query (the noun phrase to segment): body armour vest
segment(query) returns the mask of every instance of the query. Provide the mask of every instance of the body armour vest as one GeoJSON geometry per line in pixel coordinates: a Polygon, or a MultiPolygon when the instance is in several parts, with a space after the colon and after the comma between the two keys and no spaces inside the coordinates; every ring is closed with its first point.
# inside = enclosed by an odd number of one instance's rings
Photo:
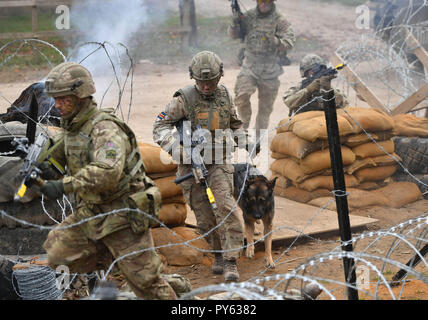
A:
{"type": "Polygon", "coordinates": [[[198,124],[204,129],[209,129],[211,136],[211,147],[206,146],[203,153],[206,164],[213,163],[212,161],[226,160],[230,158],[234,144],[230,128],[231,106],[232,108],[231,100],[227,89],[223,85],[219,85],[210,99],[205,98],[194,85],[183,88],[176,92],[174,96],[183,96],[185,103],[185,110],[187,118],[191,123],[191,128],[193,132],[198,124]]]}
{"type": "Polygon", "coordinates": [[[185,103],[185,110],[189,121],[191,122],[192,130],[195,130],[197,125],[201,125],[202,128],[210,130],[213,135],[215,129],[230,129],[231,104],[231,100],[227,89],[223,85],[219,85],[210,99],[206,99],[197,89],[195,85],[191,85],[177,91],[173,96],[176,97],[181,95],[184,99],[185,103]],[[210,128],[207,127],[210,123],[210,128]]]}

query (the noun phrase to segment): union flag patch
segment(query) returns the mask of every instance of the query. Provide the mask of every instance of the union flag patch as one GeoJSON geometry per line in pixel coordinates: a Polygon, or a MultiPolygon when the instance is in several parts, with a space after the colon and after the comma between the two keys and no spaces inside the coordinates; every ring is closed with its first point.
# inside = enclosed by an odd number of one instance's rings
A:
{"type": "Polygon", "coordinates": [[[165,112],[161,112],[157,117],[157,119],[162,120],[166,117],[166,113],[165,112]]]}

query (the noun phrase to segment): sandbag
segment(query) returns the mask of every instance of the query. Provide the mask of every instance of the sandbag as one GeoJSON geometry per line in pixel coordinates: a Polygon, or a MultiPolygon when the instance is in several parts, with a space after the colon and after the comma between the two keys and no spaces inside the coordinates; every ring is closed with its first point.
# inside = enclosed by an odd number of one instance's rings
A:
{"type": "Polygon", "coordinates": [[[195,239],[195,238],[199,238],[201,239],[199,239],[189,242],[189,245],[204,250],[210,250],[211,248],[207,241],[204,238],[200,238],[201,236],[201,234],[194,228],[185,227],[181,226],[182,227],[176,227],[172,229],[175,233],[179,235],[184,241],[189,241],[195,239]]]}
{"type": "Polygon", "coordinates": [[[335,198],[331,196],[332,197],[321,197],[313,199],[307,203],[309,205],[325,209],[326,210],[336,211],[336,205],[335,198]]]}
{"type": "Polygon", "coordinates": [[[275,152],[272,152],[271,154],[271,158],[276,159],[283,159],[289,157],[288,155],[275,152]]]}
{"type": "Polygon", "coordinates": [[[375,191],[377,197],[384,197],[387,199],[384,205],[395,208],[400,208],[409,203],[416,201],[421,198],[422,194],[416,184],[412,182],[392,182],[386,186],[375,191]]]}
{"type": "Polygon", "coordinates": [[[385,151],[390,154],[394,153],[395,149],[393,140],[389,139],[391,140],[382,141],[376,142],[378,143],[371,142],[360,145],[356,147],[352,148],[352,150],[358,159],[360,159],[370,157],[381,156],[386,155],[385,151]]]}
{"type": "Polygon", "coordinates": [[[278,174],[287,178],[297,183],[301,182],[310,177],[310,175],[305,174],[300,167],[295,161],[290,158],[287,158],[283,159],[275,160],[270,166],[271,171],[278,173],[278,174]]]}
{"type": "Polygon", "coordinates": [[[398,136],[423,137],[428,137],[428,118],[421,118],[416,116],[412,114],[399,114],[393,117],[395,125],[395,130],[398,136]]]}
{"type": "Polygon", "coordinates": [[[175,196],[163,199],[162,200],[162,204],[168,204],[172,203],[185,204],[186,202],[184,195],[177,195],[175,196]]]}
{"type": "Polygon", "coordinates": [[[274,193],[276,196],[280,196],[291,200],[303,203],[305,203],[311,200],[312,198],[310,192],[298,188],[294,186],[291,186],[286,188],[282,188],[279,186],[275,185],[274,189],[274,193]]]}
{"type": "MultiPolygon", "coordinates": [[[[201,251],[186,245],[177,245],[191,239],[184,239],[177,233],[175,237],[169,228],[152,228],[152,232],[155,248],[159,246],[163,246],[171,244],[178,244],[159,248],[155,250],[166,258],[168,264],[174,266],[189,266],[201,263],[204,255],[201,251]]],[[[190,243],[191,246],[200,248],[205,250],[209,250],[209,245],[203,238],[190,243]]],[[[195,231],[192,233],[186,234],[186,236],[201,236],[195,231]]],[[[182,227],[178,227],[171,230],[175,232],[179,228],[184,228],[182,227]]],[[[182,233],[181,229],[179,232],[182,233]]]]}
{"type": "Polygon", "coordinates": [[[280,121],[277,127],[277,133],[292,131],[295,123],[303,120],[315,118],[313,117],[319,117],[324,115],[324,111],[309,111],[307,112],[303,112],[296,115],[295,116],[286,118],[280,121]]]}
{"type": "Polygon", "coordinates": [[[154,173],[146,174],[153,180],[166,177],[175,176],[177,171],[178,170],[174,170],[172,171],[156,173],[154,173]]]}
{"type": "Polygon", "coordinates": [[[401,159],[397,154],[393,153],[392,155],[397,159],[395,160],[391,156],[387,155],[380,156],[374,157],[370,157],[362,159],[358,159],[353,163],[345,168],[345,172],[349,174],[352,174],[357,171],[364,168],[377,167],[384,166],[393,165],[397,163],[396,160],[401,161],[401,159]]]}
{"type": "MultiPolygon", "coordinates": [[[[301,189],[303,189],[310,192],[321,188],[323,189],[334,190],[334,186],[333,177],[331,176],[316,176],[307,179],[301,183],[297,183],[296,186],[301,189]]],[[[345,185],[347,188],[350,187],[354,187],[358,185],[358,179],[352,175],[349,175],[345,174],[345,185]]]]}
{"type": "Polygon", "coordinates": [[[311,192],[309,192],[303,189],[298,188],[294,186],[290,186],[286,188],[282,188],[276,185],[275,184],[274,193],[275,195],[279,196],[295,201],[303,203],[305,203],[315,198],[326,196],[330,195],[331,194],[329,190],[325,189],[318,189],[311,192]]]}
{"type": "Polygon", "coordinates": [[[327,141],[321,140],[316,141],[312,143],[298,137],[292,132],[284,132],[276,135],[273,139],[270,146],[271,151],[276,153],[288,155],[298,159],[302,159],[311,153],[328,147],[327,141]]]}
{"type": "Polygon", "coordinates": [[[174,181],[176,178],[176,176],[170,176],[168,177],[161,178],[159,179],[155,179],[154,181],[156,185],[160,190],[162,198],[163,199],[169,198],[174,196],[183,194],[182,190],[180,186],[180,185],[175,184],[174,181]]]}
{"type": "Polygon", "coordinates": [[[372,190],[370,191],[353,188],[350,188],[346,190],[349,192],[348,199],[348,204],[350,208],[363,208],[371,206],[385,206],[387,201],[388,201],[386,197],[381,193],[377,192],[377,190],[372,190]]]}
{"type": "Polygon", "coordinates": [[[173,171],[177,169],[177,164],[173,162],[172,157],[166,152],[159,147],[146,143],[138,141],[139,148],[146,171],[149,174],[153,173],[166,172],[173,171]]]}
{"type": "Polygon", "coordinates": [[[275,185],[276,186],[278,186],[282,188],[286,188],[291,185],[290,179],[289,181],[286,177],[285,177],[275,172],[272,172],[272,173],[269,180],[274,180],[272,179],[277,178],[275,185]]]}
{"type": "Polygon", "coordinates": [[[365,182],[359,183],[358,188],[359,189],[368,191],[373,190],[379,189],[380,188],[386,185],[384,184],[386,183],[371,181],[367,181],[365,182]]]}
{"type": "MultiPolygon", "coordinates": [[[[347,198],[348,204],[351,209],[364,208],[371,206],[378,206],[400,208],[421,198],[422,194],[416,184],[411,182],[392,182],[386,186],[378,189],[369,191],[353,188],[346,188],[349,193],[347,198]]],[[[330,197],[322,197],[320,198],[314,199],[308,202],[308,204],[320,207],[325,205],[334,198],[330,197]]],[[[337,209],[335,203],[329,203],[327,209],[333,210],[337,209]]]]}
{"type": "Polygon", "coordinates": [[[348,120],[351,125],[355,128],[355,133],[363,132],[363,129],[369,132],[387,131],[394,129],[394,122],[393,118],[384,112],[380,110],[373,108],[351,107],[347,107],[337,113],[342,116],[348,120]]]}
{"type": "MultiPolygon", "coordinates": [[[[347,198],[348,205],[350,209],[365,208],[371,206],[383,206],[387,199],[386,197],[380,196],[374,191],[367,191],[354,188],[347,188],[348,195],[347,198]]],[[[322,197],[311,200],[308,204],[313,206],[322,207],[326,206],[326,209],[336,211],[336,204],[334,197],[322,197]]]]}
{"type": "MultiPolygon", "coordinates": [[[[159,220],[167,226],[170,227],[174,227],[184,225],[185,221],[187,217],[187,208],[185,204],[173,203],[162,204],[159,216],[159,220]]],[[[157,227],[161,224],[157,223],[153,223],[153,227],[157,227]]]]}
{"type": "MultiPolygon", "coordinates": [[[[310,119],[302,120],[295,123],[292,130],[294,134],[303,139],[308,141],[313,142],[319,139],[327,140],[328,138],[325,116],[320,116],[310,119]]],[[[339,131],[339,135],[344,136],[349,135],[355,133],[355,128],[350,124],[346,118],[337,115],[337,119],[339,131]]]]}
{"type": "Polygon", "coordinates": [[[392,165],[388,166],[384,166],[371,168],[367,168],[361,169],[355,172],[354,174],[358,180],[359,182],[374,181],[382,181],[389,177],[391,177],[396,171],[398,167],[397,165],[392,165]]]}
{"type": "Polygon", "coordinates": [[[365,133],[361,133],[350,135],[345,138],[344,139],[343,143],[347,146],[352,148],[365,143],[372,142],[372,138],[376,141],[381,141],[388,140],[395,136],[396,134],[394,131],[390,130],[391,131],[373,132],[369,132],[370,136],[365,133]]]}
{"type": "MultiPolygon", "coordinates": [[[[325,150],[317,151],[310,154],[304,158],[299,161],[301,170],[306,174],[309,174],[331,168],[330,152],[328,148],[325,150]]],[[[351,164],[355,161],[356,157],[352,150],[344,146],[341,147],[342,157],[342,161],[344,166],[351,164]]]]}

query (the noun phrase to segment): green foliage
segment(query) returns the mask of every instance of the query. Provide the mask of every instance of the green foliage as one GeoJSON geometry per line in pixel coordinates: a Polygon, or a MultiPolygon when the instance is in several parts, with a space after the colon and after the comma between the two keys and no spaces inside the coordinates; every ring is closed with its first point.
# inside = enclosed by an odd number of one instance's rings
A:
{"type": "MultiPolygon", "coordinates": [[[[54,65],[62,61],[58,53],[53,49],[47,46],[36,43],[26,44],[15,54],[18,48],[22,45],[22,41],[16,41],[7,46],[0,54],[0,62],[1,68],[18,67],[33,67],[37,68],[43,66],[49,66],[47,59],[54,65]]],[[[14,15],[1,17],[0,22],[0,35],[3,33],[28,32],[32,32],[32,25],[31,14],[26,15],[14,15]]],[[[48,13],[38,14],[38,31],[55,31],[55,16],[48,13]]],[[[52,44],[65,53],[66,44],[65,40],[61,37],[50,37],[40,39],[48,42],[52,44]]],[[[11,42],[16,39],[2,39],[0,42],[0,48],[11,42]]]]}

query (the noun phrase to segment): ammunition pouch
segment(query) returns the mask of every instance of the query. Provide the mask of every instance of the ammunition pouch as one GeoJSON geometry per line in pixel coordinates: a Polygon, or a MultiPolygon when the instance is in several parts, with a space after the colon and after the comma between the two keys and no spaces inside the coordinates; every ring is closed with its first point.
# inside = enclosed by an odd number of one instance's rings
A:
{"type": "Polygon", "coordinates": [[[162,202],[160,190],[154,184],[145,190],[140,191],[130,195],[129,198],[130,204],[132,209],[137,209],[143,212],[131,211],[128,216],[129,222],[134,233],[138,234],[144,232],[154,225],[156,221],[150,218],[152,217],[158,220],[162,202]]]}

